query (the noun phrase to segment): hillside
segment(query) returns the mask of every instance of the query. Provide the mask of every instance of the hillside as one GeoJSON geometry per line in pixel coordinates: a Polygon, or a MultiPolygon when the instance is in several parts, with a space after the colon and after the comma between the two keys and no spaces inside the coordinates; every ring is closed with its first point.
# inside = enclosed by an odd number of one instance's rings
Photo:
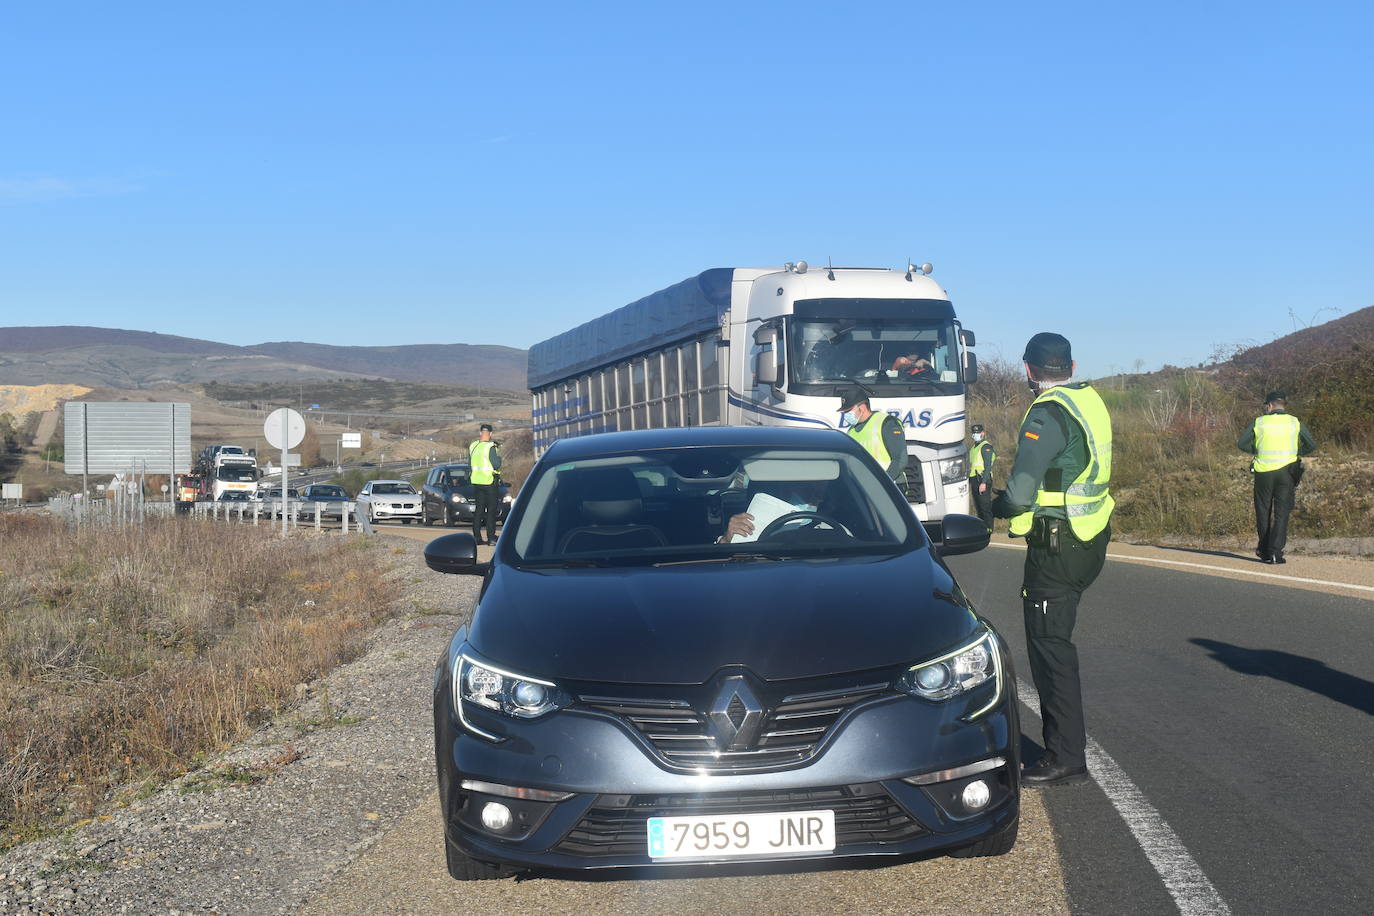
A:
{"type": "Polygon", "coordinates": [[[0,384],[34,385],[55,383],[145,389],[192,383],[237,383],[289,382],[349,378],[383,378],[524,391],[527,354],[522,350],[500,346],[457,344],[425,344],[387,347],[337,346],[297,342],[270,342],[248,347],[150,332],[76,326],[0,327],[0,384]]]}
{"type": "Polygon", "coordinates": [[[1246,349],[1232,358],[1227,365],[1246,372],[1273,370],[1282,371],[1292,367],[1295,357],[1301,356],[1302,362],[1312,364],[1341,362],[1352,357],[1374,361],[1374,306],[1370,306],[1322,324],[1302,329],[1265,344],[1246,349]]]}

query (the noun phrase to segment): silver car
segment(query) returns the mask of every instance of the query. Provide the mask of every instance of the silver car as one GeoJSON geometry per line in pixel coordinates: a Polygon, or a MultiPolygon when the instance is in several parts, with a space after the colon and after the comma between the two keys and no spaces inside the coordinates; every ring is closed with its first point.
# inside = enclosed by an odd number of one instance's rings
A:
{"type": "Polygon", "coordinates": [[[400,520],[404,525],[421,518],[421,497],[410,483],[402,480],[375,480],[367,483],[356,498],[357,510],[360,516],[366,516],[373,524],[386,520],[400,520]]]}

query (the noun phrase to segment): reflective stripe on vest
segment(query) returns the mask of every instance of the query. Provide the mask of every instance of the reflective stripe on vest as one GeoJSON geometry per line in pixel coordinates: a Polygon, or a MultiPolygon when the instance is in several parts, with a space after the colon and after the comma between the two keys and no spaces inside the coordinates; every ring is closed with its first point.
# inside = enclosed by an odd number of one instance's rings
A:
{"type": "MultiPolygon", "coordinates": [[[[1075,536],[1082,541],[1090,540],[1104,530],[1114,507],[1114,501],[1109,492],[1112,460],[1112,434],[1109,414],[1100,396],[1090,385],[1080,388],[1054,387],[1042,393],[1031,406],[1044,402],[1058,403],[1083,431],[1089,454],[1088,464],[1063,492],[1036,491],[1036,507],[1062,506],[1075,536]]],[[[1010,520],[1009,530],[1012,534],[1022,536],[1029,532],[1035,511],[1031,510],[1010,520]]]]}
{"type": "Polygon", "coordinates": [[[1257,417],[1254,424],[1256,454],[1252,466],[1254,472],[1264,472],[1282,469],[1297,460],[1301,425],[1297,418],[1290,415],[1275,413],[1257,417]]]}
{"type": "Polygon", "coordinates": [[[986,441],[975,443],[971,452],[971,461],[969,475],[970,477],[981,476],[986,470],[990,470],[991,461],[985,465],[983,453],[988,444],[986,441]]]}
{"type": "Polygon", "coordinates": [[[471,482],[475,485],[486,485],[494,482],[494,470],[490,458],[490,452],[495,443],[489,441],[485,442],[479,440],[471,443],[469,447],[471,471],[471,482]]]}
{"type": "Polygon", "coordinates": [[[862,423],[850,427],[847,432],[853,438],[875,459],[882,468],[886,471],[891,462],[891,457],[882,438],[882,428],[887,414],[874,412],[862,423]]]}

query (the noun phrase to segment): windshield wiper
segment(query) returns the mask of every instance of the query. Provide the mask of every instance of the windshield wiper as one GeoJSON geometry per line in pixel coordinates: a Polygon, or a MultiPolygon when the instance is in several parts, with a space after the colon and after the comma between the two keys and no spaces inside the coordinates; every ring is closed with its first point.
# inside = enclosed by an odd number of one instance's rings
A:
{"type": "Polygon", "coordinates": [[[697,557],[685,559],[660,560],[651,564],[657,567],[665,566],[710,563],[722,563],[759,560],[780,561],[787,560],[787,556],[777,553],[745,552],[697,557]]]}

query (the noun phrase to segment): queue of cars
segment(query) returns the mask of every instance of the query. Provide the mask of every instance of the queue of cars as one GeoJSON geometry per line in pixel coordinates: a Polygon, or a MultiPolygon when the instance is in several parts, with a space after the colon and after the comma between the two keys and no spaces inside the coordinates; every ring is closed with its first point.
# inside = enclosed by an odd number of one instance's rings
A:
{"type": "MultiPolygon", "coordinates": [[[[480,562],[471,532],[436,537],[424,550],[430,569],[482,578],[480,601],[436,662],[433,699],[436,759],[447,866],[455,880],[498,878],[531,869],[611,869],[923,855],[994,856],[1013,848],[1019,823],[1019,740],[1015,680],[1007,646],[958,585],[943,557],[985,548],[991,534],[979,519],[956,513],[922,524],[888,476],[854,439],[837,431],[770,427],[697,427],[589,435],[555,441],[532,468],[490,557],[480,562]]],[[[425,487],[425,521],[450,518],[446,485],[433,474],[425,487]]]]}

